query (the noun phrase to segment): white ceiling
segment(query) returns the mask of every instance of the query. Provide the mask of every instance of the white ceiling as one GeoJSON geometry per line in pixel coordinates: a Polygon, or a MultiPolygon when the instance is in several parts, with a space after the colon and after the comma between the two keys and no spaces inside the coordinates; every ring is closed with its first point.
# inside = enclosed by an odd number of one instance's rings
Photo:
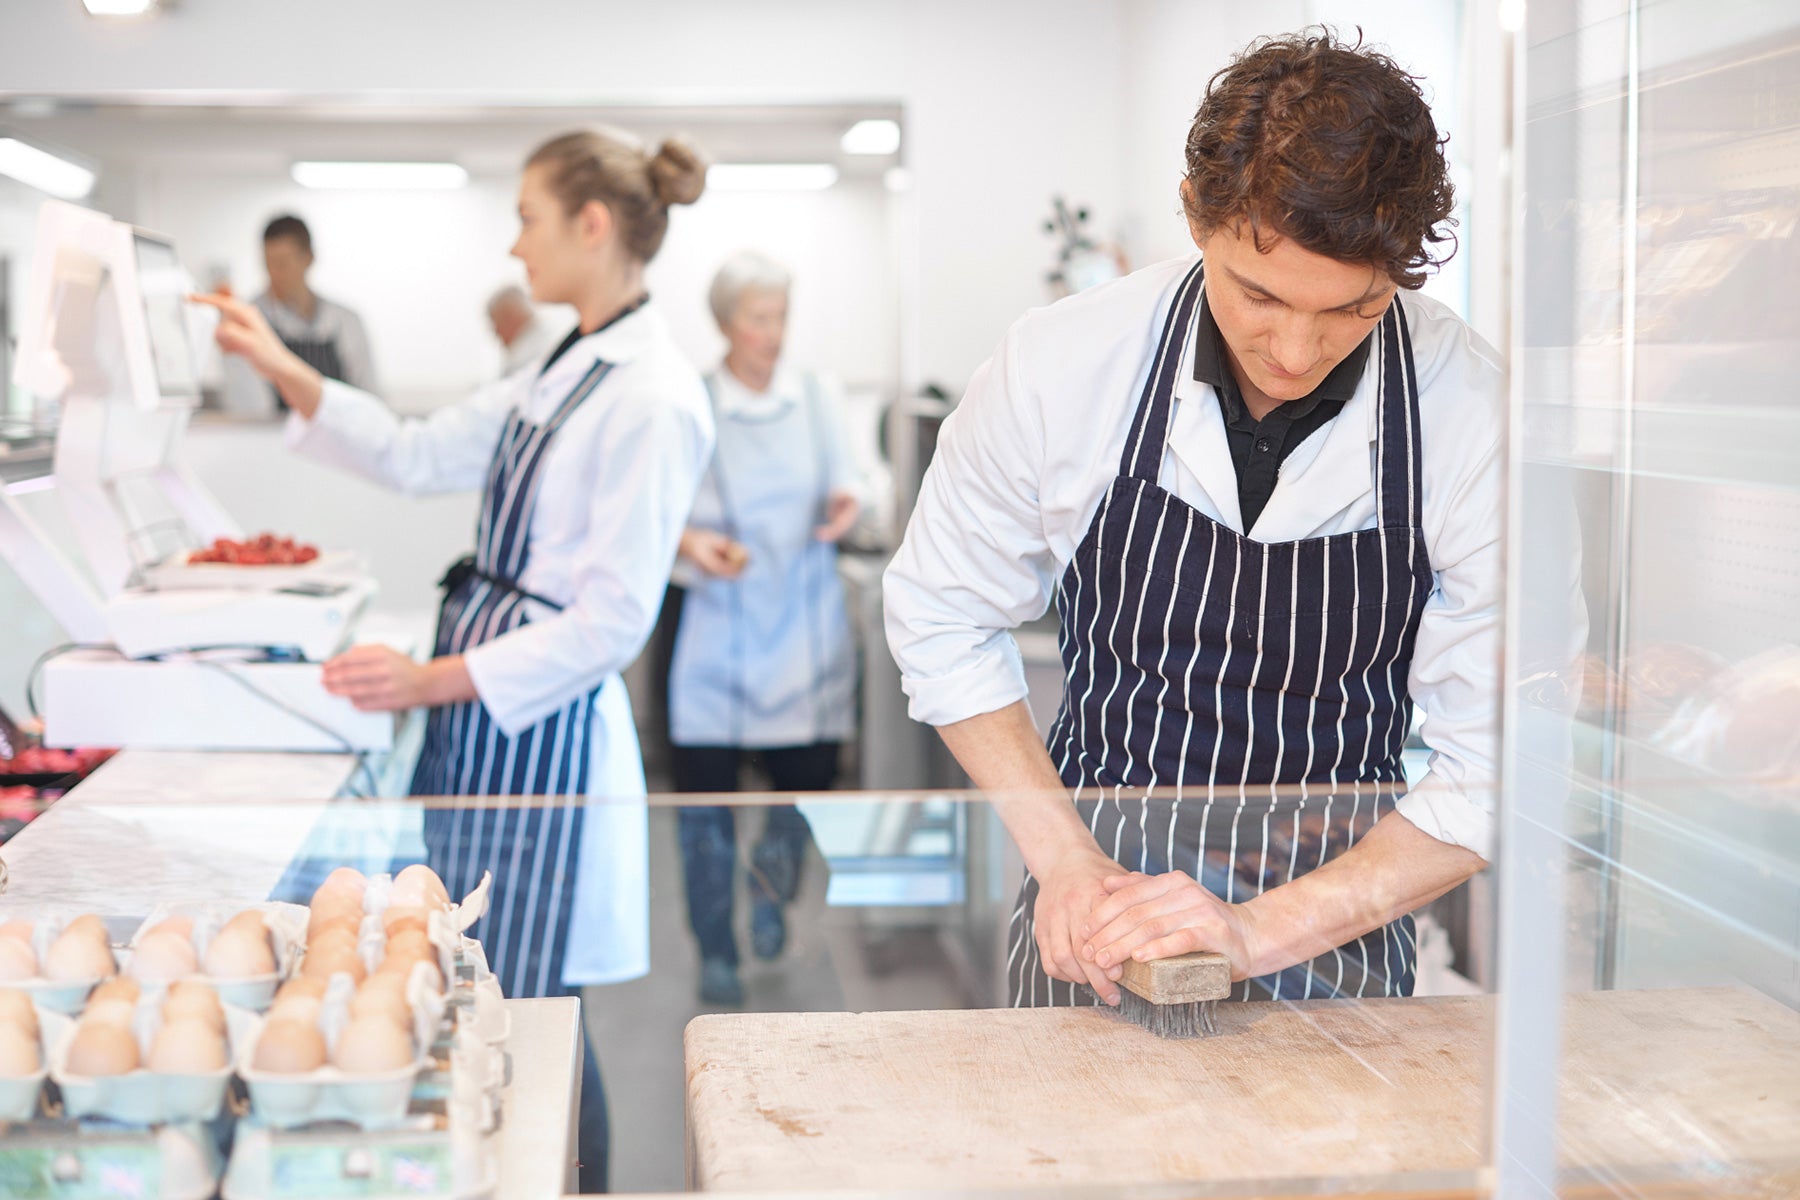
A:
{"type": "Polygon", "coordinates": [[[893,156],[843,155],[838,139],[855,121],[870,117],[902,118],[896,106],[637,107],[473,106],[465,102],[391,104],[293,101],[221,104],[121,103],[16,98],[0,102],[0,133],[10,133],[108,165],[174,169],[192,173],[247,174],[284,173],[299,159],[409,160],[456,161],[477,176],[511,177],[535,144],[569,129],[597,125],[618,127],[652,143],[673,132],[688,136],[716,162],[832,162],[848,176],[876,175],[905,158],[905,146],[893,156]]]}

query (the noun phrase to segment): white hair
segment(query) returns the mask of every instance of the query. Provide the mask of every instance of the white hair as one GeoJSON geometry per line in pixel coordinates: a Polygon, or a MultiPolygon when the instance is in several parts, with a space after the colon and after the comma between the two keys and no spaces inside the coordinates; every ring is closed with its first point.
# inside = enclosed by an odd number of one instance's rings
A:
{"type": "Polygon", "coordinates": [[[792,275],[773,259],[753,251],[745,251],[734,255],[723,264],[715,275],[709,290],[709,304],[716,321],[722,326],[731,318],[746,291],[754,289],[789,292],[792,275]]]}
{"type": "Polygon", "coordinates": [[[529,311],[530,307],[529,298],[522,288],[516,285],[506,285],[491,295],[487,305],[487,311],[490,316],[504,308],[519,307],[529,311]]]}

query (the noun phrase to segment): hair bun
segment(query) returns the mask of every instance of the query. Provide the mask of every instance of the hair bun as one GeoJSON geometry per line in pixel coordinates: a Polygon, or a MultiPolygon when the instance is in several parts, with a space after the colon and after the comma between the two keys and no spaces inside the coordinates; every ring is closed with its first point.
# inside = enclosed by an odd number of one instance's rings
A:
{"type": "Polygon", "coordinates": [[[663,205],[692,204],[700,198],[706,187],[707,162],[691,144],[680,138],[669,138],[663,142],[647,165],[653,192],[663,205]]]}

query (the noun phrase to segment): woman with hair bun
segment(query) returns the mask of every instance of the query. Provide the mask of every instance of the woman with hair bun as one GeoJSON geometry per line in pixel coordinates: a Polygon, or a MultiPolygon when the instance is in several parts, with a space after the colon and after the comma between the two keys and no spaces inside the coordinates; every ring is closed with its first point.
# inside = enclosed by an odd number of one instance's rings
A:
{"type": "MultiPolygon", "coordinates": [[[[713,424],[705,388],[645,290],[644,269],[664,242],[671,206],[694,203],[704,190],[706,165],[695,149],[676,139],[649,153],[622,134],[584,130],[552,138],[527,159],[517,196],[521,231],[511,253],[523,261],[536,302],[573,306],[579,323],[534,370],[521,371],[423,419],[400,420],[378,398],[322,376],[283,345],[256,309],[222,296],[201,298],[223,314],[217,337],[273,384],[290,407],[290,446],[408,494],[482,489],[474,551],[447,572],[433,658],[422,663],[383,645],[357,645],[324,665],[325,687],[365,710],[429,709],[411,792],[420,796],[529,796],[543,799],[507,808],[469,803],[427,809],[423,827],[429,859],[457,898],[493,873],[487,915],[473,928],[506,995],[515,997],[571,996],[580,985],[626,981],[649,971],[647,833],[642,762],[621,672],[638,654],[652,627],[681,535],[712,450],[713,424]],[[584,796],[615,801],[584,807],[584,796]]],[[[579,1138],[583,1191],[605,1188],[607,1118],[592,1046],[585,1055],[579,1138]]]]}

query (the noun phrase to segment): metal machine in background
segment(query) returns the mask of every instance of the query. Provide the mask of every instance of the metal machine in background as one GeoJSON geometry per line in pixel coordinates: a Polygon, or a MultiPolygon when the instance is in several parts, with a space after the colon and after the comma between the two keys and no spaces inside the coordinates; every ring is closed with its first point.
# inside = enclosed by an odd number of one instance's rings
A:
{"type": "Polygon", "coordinates": [[[394,735],[391,715],[362,713],[323,690],[317,663],[346,646],[376,587],[353,556],[327,554],[299,567],[192,565],[188,555],[219,538],[241,538],[243,533],[182,458],[183,435],[201,397],[196,343],[210,336],[210,315],[185,302],[192,285],[168,240],[87,209],[51,201],[41,211],[14,377],[21,388],[60,405],[51,472],[10,482],[0,492],[0,551],[73,640],[42,663],[42,709],[48,743],[166,748],[357,751],[388,748],[394,735]]]}

